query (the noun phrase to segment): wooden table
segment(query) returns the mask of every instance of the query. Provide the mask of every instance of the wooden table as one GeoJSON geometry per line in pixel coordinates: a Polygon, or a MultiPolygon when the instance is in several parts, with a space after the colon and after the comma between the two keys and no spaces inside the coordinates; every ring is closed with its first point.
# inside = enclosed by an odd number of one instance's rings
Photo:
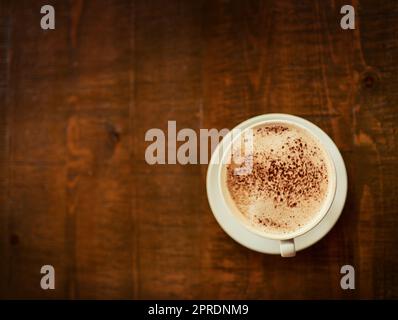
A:
{"type": "Polygon", "coordinates": [[[44,1],[56,9],[56,29],[43,31],[40,27],[42,1],[0,1],[0,298],[199,298],[222,299],[339,298],[398,298],[398,186],[397,164],[398,156],[398,1],[351,1],[356,10],[356,30],[342,30],[340,8],[348,1],[163,1],[159,0],[145,1],[44,1]],[[206,165],[147,165],[144,155],[149,144],[143,137],[150,128],[167,129],[167,120],[176,120],[178,130],[182,128],[231,128],[249,117],[270,112],[290,113],[304,117],[320,126],[335,140],[346,162],[349,180],[348,198],[341,218],[329,234],[317,244],[290,259],[256,253],[237,244],[222,231],[210,211],[205,190],[206,165]],[[56,289],[44,291],[40,287],[40,267],[47,264],[53,265],[56,273],[56,289]],[[346,264],[353,265],[356,271],[356,290],[342,290],[340,268],[346,264]]]}

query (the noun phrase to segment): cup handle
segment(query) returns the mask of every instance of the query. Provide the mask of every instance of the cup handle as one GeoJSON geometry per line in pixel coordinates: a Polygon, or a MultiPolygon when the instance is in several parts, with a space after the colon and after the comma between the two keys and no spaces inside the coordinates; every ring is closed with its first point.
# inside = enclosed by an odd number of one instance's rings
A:
{"type": "Polygon", "coordinates": [[[294,257],[296,254],[294,239],[289,239],[287,240],[281,240],[280,242],[280,246],[281,256],[284,257],[294,257]]]}

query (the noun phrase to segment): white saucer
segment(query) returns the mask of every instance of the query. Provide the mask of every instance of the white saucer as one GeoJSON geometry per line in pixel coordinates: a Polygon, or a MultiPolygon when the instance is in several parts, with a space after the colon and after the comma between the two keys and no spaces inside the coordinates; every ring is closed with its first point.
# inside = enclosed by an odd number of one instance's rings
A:
{"type": "MultiPolygon", "coordinates": [[[[347,190],[347,173],[343,159],[338,149],[329,136],[314,124],[302,118],[284,114],[267,114],[252,118],[240,124],[235,128],[243,130],[260,121],[273,120],[292,120],[314,131],[333,159],[337,176],[335,197],[328,212],[318,225],[306,233],[294,239],[295,243],[296,251],[302,250],[314,244],[327,234],[332,228],[337,221],[343,209],[346,198],[347,190]]],[[[251,232],[240,223],[232,214],[224,203],[218,178],[218,169],[221,164],[215,163],[213,156],[207,170],[207,193],[210,206],[217,221],[225,232],[236,241],[247,248],[263,253],[272,254],[280,254],[280,242],[276,240],[267,239],[251,232]]],[[[223,142],[228,140],[224,138],[214,151],[213,154],[217,154],[221,145],[225,151],[223,142]]]]}

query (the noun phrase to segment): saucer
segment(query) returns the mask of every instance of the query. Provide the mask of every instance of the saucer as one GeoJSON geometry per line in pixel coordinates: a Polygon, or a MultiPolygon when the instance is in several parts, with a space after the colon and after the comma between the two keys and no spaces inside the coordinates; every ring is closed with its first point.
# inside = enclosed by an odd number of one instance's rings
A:
{"type": "MultiPolygon", "coordinates": [[[[326,235],[336,223],[342,212],[346,198],[347,192],[347,173],[343,159],[338,149],[330,137],[318,127],[312,123],[302,118],[285,114],[267,114],[252,118],[238,125],[235,129],[244,130],[257,122],[271,120],[282,120],[293,121],[311,130],[317,137],[328,151],[334,163],[336,172],[336,187],[335,196],[331,205],[326,215],[315,227],[304,234],[294,239],[296,251],[302,250],[314,244],[326,235]]],[[[265,238],[251,232],[240,223],[232,214],[224,202],[218,178],[218,171],[221,164],[215,162],[215,157],[212,156],[207,173],[207,190],[208,200],[214,216],[219,224],[226,233],[237,242],[246,247],[252,250],[268,254],[280,254],[280,241],[265,238]]],[[[227,149],[225,136],[215,149],[213,155],[218,154],[220,148],[227,149]]]]}

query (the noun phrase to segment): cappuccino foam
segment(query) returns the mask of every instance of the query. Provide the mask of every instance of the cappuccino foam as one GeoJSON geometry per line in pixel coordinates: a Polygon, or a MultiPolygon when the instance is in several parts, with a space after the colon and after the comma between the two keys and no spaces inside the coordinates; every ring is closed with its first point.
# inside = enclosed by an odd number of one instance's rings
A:
{"type": "Polygon", "coordinates": [[[235,205],[240,212],[254,228],[267,233],[282,234],[291,233],[296,231],[312,221],[322,209],[328,195],[331,166],[328,156],[318,140],[305,130],[293,124],[277,123],[272,123],[253,128],[253,151],[244,157],[251,157],[252,163],[252,168],[249,173],[242,175],[237,175],[235,169],[242,167],[244,163],[238,164],[233,162],[224,166],[224,175],[228,191],[235,205]]]}

